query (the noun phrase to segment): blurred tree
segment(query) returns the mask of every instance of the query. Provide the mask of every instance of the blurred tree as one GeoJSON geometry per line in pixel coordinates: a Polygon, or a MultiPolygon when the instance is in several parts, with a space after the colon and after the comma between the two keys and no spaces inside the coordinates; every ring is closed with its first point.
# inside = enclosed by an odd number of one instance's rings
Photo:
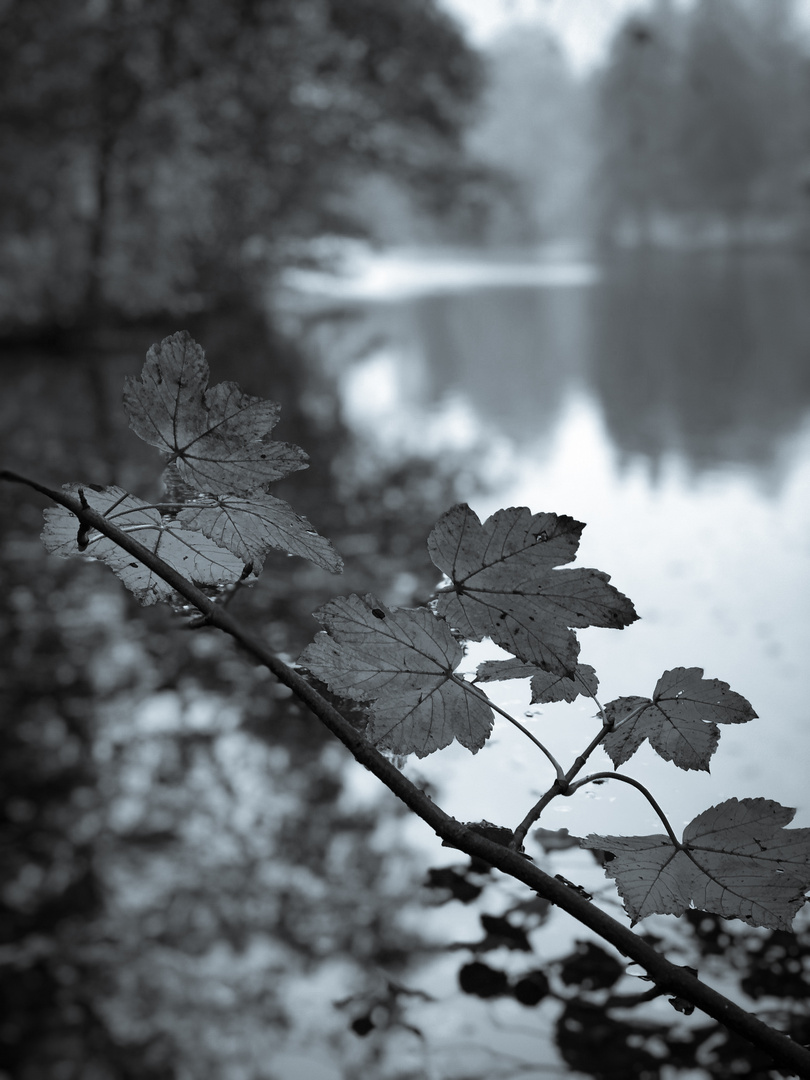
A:
{"type": "Polygon", "coordinates": [[[486,52],[490,76],[477,122],[469,129],[468,144],[475,155],[493,166],[507,171],[518,183],[511,202],[501,199],[500,214],[492,214],[492,229],[497,240],[521,241],[575,235],[582,232],[584,189],[590,170],[587,94],[581,82],[575,78],[557,42],[542,29],[520,27],[500,37],[486,52]]]}
{"type": "Polygon", "coordinates": [[[678,157],[674,105],[678,98],[680,71],[680,21],[671,0],[658,0],[649,13],[626,20],[614,39],[607,67],[595,86],[597,97],[595,136],[599,147],[594,182],[599,230],[604,234],[616,229],[629,230],[635,238],[648,242],[656,220],[677,204],[676,178],[678,157]]]}
{"type": "Polygon", "coordinates": [[[461,180],[460,129],[480,84],[480,66],[455,24],[430,0],[244,0],[230,5],[208,0],[8,0],[0,11],[0,196],[0,258],[6,282],[0,300],[5,319],[67,318],[106,302],[133,314],[168,308],[189,310],[244,288],[251,272],[277,261],[290,241],[328,231],[362,231],[362,221],[350,218],[336,196],[357,176],[374,169],[403,179],[436,205],[447,205],[461,180]]]}
{"type": "Polygon", "coordinates": [[[690,13],[684,62],[684,81],[679,101],[680,148],[684,191],[692,206],[710,209],[735,226],[751,206],[757,183],[764,171],[767,159],[766,125],[768,118],[762,106],[766,58],[759,56],[759,42],[753,22],[739,0],[700,0],[690,13]]]}
{"type": "Polygon", "coordinates": [[[810,109],[806,106],[810,96],[810,72],[807,53],[800,34],[796,0],[774,0],[766,8],[749,0],[746,8],[755,40],[755,59],[758,66],[758,107],[760,125],[764,135],[765,167],[755,190],[755,209],[778,214],[794,209],[803,196],[802,187],[810,157],[810,109]]]}
{"type": "Polygon", "coordinates": [[[647,13],[630,17],[616,34],[607,66],[595,84],[597,100],[594,137],[598,147],[593,189],[602,237],[635,242],[691,243],[722,236],[737,239],[755,221],[759,236],[790,237],[795,224],[808,157],[807,51],[797,27],[795,0],[777,0],[767,7],[750,0],[700,0],[687,8],[667,0],[657,0],[647,13]]]}

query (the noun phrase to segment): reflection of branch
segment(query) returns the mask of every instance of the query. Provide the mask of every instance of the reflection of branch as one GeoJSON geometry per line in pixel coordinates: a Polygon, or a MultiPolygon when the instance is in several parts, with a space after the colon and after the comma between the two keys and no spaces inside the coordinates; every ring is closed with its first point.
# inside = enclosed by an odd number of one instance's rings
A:
{"type": "Polygon", "coordinates": [[[210,619],[210,624],[229,634],[254,658],[294,692],[355,757],[445,841],[530,887],[536,894],[563,909],[622,953],[640,964],[662,990],[687,999],[717,1021],[770,1054],[776,1064],[802,1076],[810,1076],[810,1051],[771,1027],[666,958],[634,932],[529,861],[517,851],[486,838],[446,813],[389,761],[344,716],[314,689],[301,675],[271,652],[262,641],[245,631],[227,610],[215,603],[178,572],[92,508],[84,507],[78,498],[48,488],[12,472],[0,471],[0,479],[28,486],[71,511],[84,527],[97,529],[146,566],[210,619]]]}

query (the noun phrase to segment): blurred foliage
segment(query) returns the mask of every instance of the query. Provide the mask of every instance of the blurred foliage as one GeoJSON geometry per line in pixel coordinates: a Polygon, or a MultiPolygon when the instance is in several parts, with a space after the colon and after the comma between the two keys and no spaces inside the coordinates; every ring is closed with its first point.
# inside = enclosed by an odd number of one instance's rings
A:
{"type": "MultiPolygon", "coordinates": [[[[289,1066],[274,1073],[272,1062],[284,1051],[372,1076],[377,1044],[355,1043],[354,1011],[334,1007],[341,997],[389,1002],[373,1014],[376,1027],[401,1026],[399,1002],[411,994],[400,980],[416,960],[435,948],[416,930],[407,910],[418,880],[410,852],[383,830],[399,805],[354,795],[343,752],[274,679],[245,660],[232,642],[206,629],[190,630],[170,610],[140,609],[102,566],[46,558],[39,543],[41,500],[2,486],[2,547],[0,792],[0,1077],[24,1080],[289,1076],[289,1066]]],[[[318,628],[310,612],[338,591],[372,591],[403,604],[429,592],[436,576],[426,554],[410,563],[436,517],[453,498],[452,483],[427,477],[424,462],[375,476],[367,464],[351,483],[353,449],[333,398],[300,353],[247,311],[201,319],[192,329],[206,345],[214,376],[237,378],[249,391],[282,400],[282,435],[307,447],[313,466],[278,487],[346,552],[344,580],[284,555],[269,560],[260,585],[233,598],[240,620],[285,656],[296,657],[318,628]],[[343,476],[342,501],[333,497],[332,465],[343,476]],[[317,402],[317,422],[299,402],[317,402]]],[[[143,494],[155,489],[161,462],[141,453],[116,402],[124,375],[139,372],[146,345],[166,329],[154,325],[82,339],[78,353],[3,352],[0,370],[4,399],[3,461],[58,482],[78,476],[90,483],[123,482],[143,494]]]]}
{"type": "Polygon", "coordinates": [[[484,51],[488,77],[477,118],[468,130],[467,145],[478,158],[501,172],[502,187],[487,191],[488,210],[480,236],[492,244],[524,245],[561,239],[687,247],[746,241],[808,244],[810,220],[810,45],[797,0],[699,0],[685,5],[674,0],[655,0],[621,19],[604,59],[595,69],[577,72],[552,34],[536,24],[520,25],[505,32],[484,51]]]}
{"type": "Polygon", "coordinates": [[[701,0],[689,5],[659,0],[622,22],[600,70],[577,74],[548,32],[521,26],[476,54],[436,0],[244,0],[224,5],[211,0],[5,0],[0,14],[0,325],[5,331],[96,317],[105,306],[133,318],[166,310],[187,315],[250,293],[264,304],[269,279],[281,266],[317,261],[323,236],[373,237],[385,242],[525,244],[572,237],[632,244],[652,242],[681,247],[750,239],[806,244],[810,235],[810,52],[793,0],[701,0]]]}
{"type": "Polygon", "coordinates": [[[592,166],[592,134],[589,129],[591,102],[587,86],[574,75],[560,46],[542,28],[520,27],[501,35],[486,51],[489,76],[476,121],[468,128],[467,145],[474,156],[512,178],[511,189],[502,181],[500,189],[489,193],[489,209],[482,226],[483,237],[492,243],[524,244],[534,241],[581,235],[589,220],[585,211],[592,166]]]}
{"type": "MultiPolygon", "coordinates": [[[[720,1079],[770,1080],[781,1073],[771,1067],[770,1057],[736,1035],[694,1011],[690,1003],[667,997],[598,942],[578,940],[570,952],[549,957],[546,950],[554,939],[550,906],[539,900],[514,904],[497,916],[480,914],[483,937],[476,941],[450,944],[450,950],[468,949],[473,958],[459,967],[458,984],[463,993],[487,1000],[512,999],[525,1008],[544,1008],[561,1058],[571,1070],[601,1080],[617,1080],[630,1076],[652,1080],[683,1075],[720,1079]],[[527,955],[517,966],[508,956],[516,948],[527,955]],[[504,951],[484,963],[479,956],[499,948],[504,951]]],[[[662,937],[648,931],[646,940],[710,980],[733,986],[732,997],[765,1021],[805,1045],[810,1037],[809,985],[807,979],[810,968],[810,923],[804,918],[793,933],[755,929],[705,912],[690,911],[675,925],[661,919],[662,937]]],[[[472,903],[491,879],[488,867],[474,861],[430,871],[427,884],[436,892],[437,903],[472,903]]],[[[552,832],[541,838],[548,855],[552,832]]]]}
{"type": "Polygon", "coordinates": [[[449,208],[467,173],[460,151],[460,130],[481,84],[481,67],[454,24],[432,0],[244,0],[231,4],[202,0],[7,0],[0,8],[0,269],[3,279],[0,316],[7,324],[69,320],[107,304],[132,316],[157,311],[193,311],[262,284],[264,272],[290,258],[299,243],[326,232],[363,233],[363,205],[345,197],[359,178],[378,171],[417,191],[428,205],[449,208]]]}
{"type": "Polygon", "coordinates": [[[776,0],[766,6],[749,0],[700,0],[686,7],[669,0],[656,0],[648,12],[629,17],[616,33],[606,67],[594,82],[596,158],[593,183],[597,227],[605,238],[627,242],[658,242],[678,246],[731,240],[806,240],[808,207],[808,172],[810,168],[810,55],[793,0],[776,0]]]}

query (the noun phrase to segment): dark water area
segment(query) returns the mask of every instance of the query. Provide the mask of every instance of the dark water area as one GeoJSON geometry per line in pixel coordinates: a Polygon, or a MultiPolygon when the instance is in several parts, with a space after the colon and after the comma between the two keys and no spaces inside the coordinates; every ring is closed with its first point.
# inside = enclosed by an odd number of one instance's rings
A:
{"type": "Polygon", "coordinates": [[[763,254],[735,259],[726,254],[703,255],[688,259],[628,260],[611,268],[603,295],[598,298],[593,326],[593,381],[613,441],[624,454],[643,454],[654,461],[673,450],[699,470],[725,464],[754,468],[772,463],[784,441],[797,433],[810,414],[810,310],[805,299],[810,295],[810,263],[805,259],[763,254]]]}

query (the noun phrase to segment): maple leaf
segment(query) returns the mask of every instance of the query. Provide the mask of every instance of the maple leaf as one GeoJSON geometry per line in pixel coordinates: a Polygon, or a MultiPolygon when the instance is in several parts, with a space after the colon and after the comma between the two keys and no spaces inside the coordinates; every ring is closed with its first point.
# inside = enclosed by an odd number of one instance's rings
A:
{"type": "Polygon", "coordinates": [[[728,918],[736,917],[751,925],[790,931],[792,919],[805,902],[804,892],[810,885],[810,828],[785,829],[796,811],[764,798],[731,799],[700,813],[684,830],[682,844],[677,847],[667,835],[624,837],[590,835],[582,841],[582,847],[605,850],[614,856],[606,865],[606,875],[615,879],[633,923],[653,913],[682,915],[690,906],[728,918]]]}
{"type": "Polygon", "coordinates": [[[622,628],[638,618],[631,603],[609,583],[609,575],[590,569],[557,570],[558,566],[574,560],[584,525],[569,517],[542,513],[533,515],[528,508],[510,508],[498,511],[483,524],[466,504],[458,504],[443,515],[430,534],[428,548],[433,561],[453,582],[439,593],[437,611],[464,636],[476,640],[488,637],[521,659],[559,675],[573,678],[580,646],[571,628],[591,626],[622,628]]]}
{"type": "MultiPolygon", "coordinates": [[[[163,517],[157,508],[141,501],[118,487],[110,487],[99,491],[76,484],[64,485],[64,490],[76,497],[81,486],[88,505],[103,515],[113,524],[130,534],[145,547],[199,586],[231,584],[241,579],[244,569],[243,561],[201,533],[188,530],[174,519],[163,517]]],[[[165,581],[106,536],[94,530],[81,530],[82,547],[78,541],[76,516],[62,506],[44,510],[45,524],[41,537],[46,550],[60,557],[80,555],[104,562],[146,606],[172,598],[174,590],[165,581]]]]}
{"type": "Polygon", "coordinates": [[[421,758],[450,744],[454,738],[473,753],[482,747],[492,731],[492,711],[485,701],[454,680],[454,672],[464,653],[445,623],[427,609],[389,609],[371,595],[335,598],[314,614],[328,632],[320,632],[300,657],[299,663],[327,685],[337,695],[369,704],[370,720],[367,735],[374,744],[399,754],[415,753],[421,758]]]}
{"type": "Polygon", "coordinates": [[[598,680],[594,669],[590,665],[577,664],[573,676],[556,674],[520,660],[512,659],[481,662],[477,668],[476,681],[484,682],[531,677],[531,704],[538,704],[564,701],[571,702],[580,694],[595,695],[598,687],[598,680]]]}
{"type": "Polygon", "coordinates": [[[636,696],[616,699],[605,706],[606,716],[615,724],[614,729],[605,738],[603,746],[616,767],[627,761],[646,738],[660,756],[685,770],[709,770],[709,761],[717,746],[720,735],[718,723],[745,723],[758,716],[744,697],[730,690],[728,684],[720,680],[703,678],[703,669],[679,667],[665,672],[658,681],[651,699],[636,696]]]}
{"type": "Polygon", "coordinates": [[[124,405],[135,433],[170,456],[183,480],[197,491],[218,494],[250,494],[306,465],[307,455],[297,446],[271,440],[268,435],[279,419],[280,406],[275,402],[244,394],[235,382],[223,382],[208,389],[209,369],[202,349],[187,332],[178,332],[149,349],[140,380],[130,377],[125,380],[124,405]]]}
{"type": "Polygon", "coordinates": [[[178,520],[188,529],[198,530],[235,554],[247,564],[252,564],[254,573],[258,573],[262,566],[265,553],[272,547],[307,559],[330,572],[340,573],[344,564],[329,540],[317,533],[306,518],[296,514],[286,502],[262,492],[257,496],[221,495],[202,500],[195,500],[195,504],[184,509],[178,515],[178,520]]]}

